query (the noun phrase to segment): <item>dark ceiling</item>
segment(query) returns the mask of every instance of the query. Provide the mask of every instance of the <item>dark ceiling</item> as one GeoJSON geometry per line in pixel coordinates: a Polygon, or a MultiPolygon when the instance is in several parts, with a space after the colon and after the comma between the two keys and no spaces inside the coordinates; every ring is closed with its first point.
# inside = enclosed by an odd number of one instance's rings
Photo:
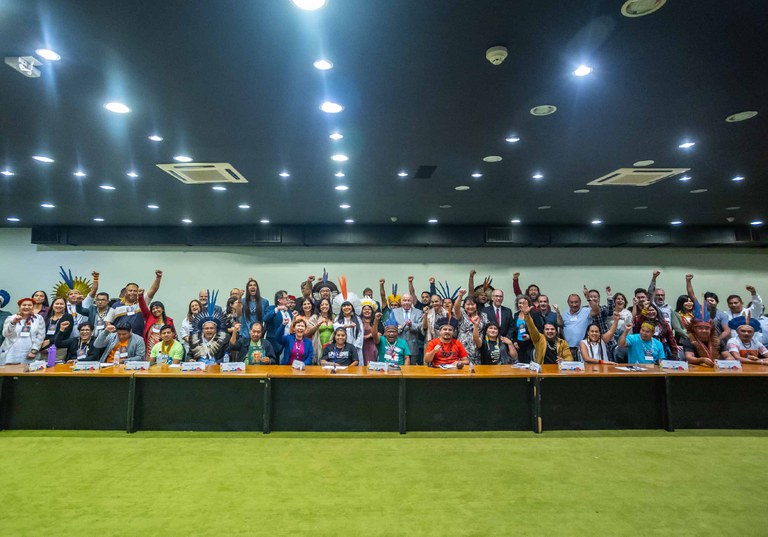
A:
{"type": "Polygon", "coordinates": [[[424,223],[508,225],[513,217],[527,224],[588,224],[597,217],[607,224],[664,224],[679,218],[686,225],[725,225],[727,216],[742,224],[768,216],[768,130],[765,123],[768,80],[768,4],[762,0],[671,0],[654,14],[634,19],[621,16],[622,0],[568,2],[492,0],[331,0],[318,12],[301,11],[288,0],[58,0],[1,0],[0,5],[0,51],[4,57],[27,55],[44,46],[61,54],[61,62],[42,62],[40,79],[26,78],[6,65],[0,65],[0,168],[16,175],[0,177],[0,226],[94,225],[93,217],[103,218],[106,225],[178,225],[187,217],[196,225],[241,225],[269,218],[273,224],[339,224],[349,217],[359,224],[424,223]],[[155,167],[183,153],[200,162],[229,162],[249,180],[217,193],[208,185],[185,185],[155,167]],[[650,187],[586,187],[588,181],[643,159],[655,160],[653,167],[691,167],[689,182],[673,177],[650,187]],[[498,67],[486,61],[485,50],[495,44],[507,46],[510,56],[498,67]],[[103,109],[107,101],[124,101],[133,111],[122,116],[103,109]],[[746,122],[726,123],[726,116],[750,109],[760,113],[746,122]],[[345,105],[341,114],[326,114],[318,108],[325,99],[345,105]],[[534,118],[531,107],[556,104],[556,114],[534,118]],[[331,71],[317,71],[312,62],[325,56],[335,64],[331,71]],[[413,178],[419,166],[437,166],[430,179],[413,178]],[[583,79],[571,74],[582,63],[595,70],[583,79]],[[56,159],[51,165],[33,161],[36,153],[56,159]],[[330,160],[336,152],[350,156],[345,164],[330,160]],[[501,163],[484,163],[487,155],[503,156],[501,163]],[[697,144],[687,151],[677,146],[689,139],[697,144]],[[335,129],[345,136],[339,142],[328,139],[335,129]],[[152,133],[162,134],[164,142],[148,141],[152,133]],[[511,134],[521,137],[517,144],[504,141],[511,134]],[[39,207],[42,201],[55,203],[53,210],[39,207]],[[72,176],[79,167],[88,177],[72,176]],[[133,168],[141,177],[126,177],[133,168]]]}

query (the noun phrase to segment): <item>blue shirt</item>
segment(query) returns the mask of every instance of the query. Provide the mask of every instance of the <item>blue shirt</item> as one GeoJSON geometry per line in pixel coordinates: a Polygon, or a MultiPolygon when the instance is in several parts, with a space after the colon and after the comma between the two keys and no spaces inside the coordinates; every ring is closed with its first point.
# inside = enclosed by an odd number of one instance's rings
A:
{"type": "Polygon", "coordinates": [[[665,358],[664,348],[661,342],[653,337],[650,341],[643,341],[639,334],[631,334],[626,336],[626,343],[628,347],[628,363],[652,364],[665,358]]]}
{"type": "Polygon", "coordinates": [[[563,329],[564,337],[568,343],[569,347],[578,347],[580,342],[584,339],[587,327],[591,319],[591,308],[584,306],[576,313],[572,314],[570,310],[560,313],[563,319],[564,325],[563,329]]]}

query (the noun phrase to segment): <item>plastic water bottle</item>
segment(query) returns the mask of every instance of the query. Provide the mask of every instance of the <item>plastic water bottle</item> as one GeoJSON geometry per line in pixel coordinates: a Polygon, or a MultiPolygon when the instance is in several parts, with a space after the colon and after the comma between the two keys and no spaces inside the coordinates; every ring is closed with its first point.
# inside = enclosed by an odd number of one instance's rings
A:
{"type": "Polygon", "coordinates": [[[230,362],[230,358],[228,352],[224,354],[223,359],[222,358],[223,363],[228,363],[230,362]]]}
{"type": "Polygon", "coordinates": [[[55,346],[56,345],[49,345],[48,350],[47,367],[54,367],[56,362],[56,356],[57,350],[55,346]]]}

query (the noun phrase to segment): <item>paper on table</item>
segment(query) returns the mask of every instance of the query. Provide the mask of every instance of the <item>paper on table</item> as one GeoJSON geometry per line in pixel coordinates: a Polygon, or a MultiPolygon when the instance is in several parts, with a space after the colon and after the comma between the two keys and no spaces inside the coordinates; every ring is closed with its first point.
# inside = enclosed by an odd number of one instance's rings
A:
{"type": "Polygon", "coordinates": [[[645,368],[638,366],[630,366],[624,367],[618,366],[614,369],[625,371],[645,371],[645,368]]]}
{"type": "Polygon", "coordinates": [[[455,369],[457,368],[456,363],[452,363],[450,364],[443,364],[439,366],[442,369],[455,369]]]}
{"type": "Polygon", "coordinates": [[[516,368],[525,369],[529,369],[530,367],[531,366],[527,363],[516,363],[511,366],[511,367],[516,368]]]}
{"type": "Polygon", "coordinates": [[[348,368],[348,366],[342,366],[338,365],[334,367],[333,365],[326,365],[321,367],[326,370],[343,370],[348,368]]]}
{"type": "Polygon", "coordinates": [[[181,364],[179,363],[175,364],[170,364],[169,363],[168,368],[179,369],[181,368],[181,364]]]}

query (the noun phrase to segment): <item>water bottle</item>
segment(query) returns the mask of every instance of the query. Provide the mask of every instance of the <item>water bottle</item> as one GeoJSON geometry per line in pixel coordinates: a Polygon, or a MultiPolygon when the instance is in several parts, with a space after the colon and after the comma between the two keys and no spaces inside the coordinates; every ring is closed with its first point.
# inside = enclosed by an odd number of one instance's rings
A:
{"type": "Polygon", "coordinates": [[[56,362],[56,355],[57,351],[56,347],[53,344],[48,347],[48,350],[47,367],[54,367],[56,362]]]}
{"type": "Polygon", "coordinates": [[[223,359],[222,358],[223,363],[228,363],[230,362],[230,358],[228,352],[224,354],[223,359]]]}

